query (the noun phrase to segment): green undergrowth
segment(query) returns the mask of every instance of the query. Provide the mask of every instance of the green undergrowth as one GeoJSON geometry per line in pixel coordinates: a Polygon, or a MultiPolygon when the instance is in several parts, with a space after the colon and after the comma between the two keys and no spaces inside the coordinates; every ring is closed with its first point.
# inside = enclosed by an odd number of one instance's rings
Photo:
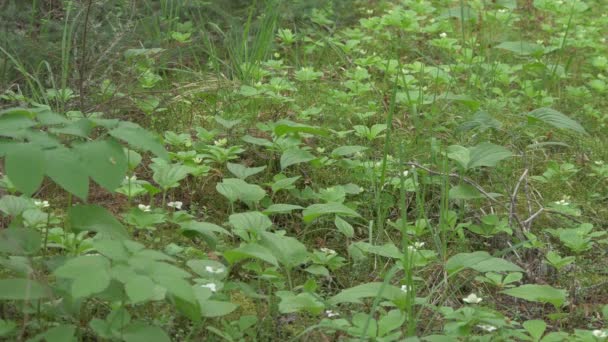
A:
{"type": "Polygon", "coordinates": [[[608,46],[608,4],[591,0],[477,1],[421,0],[383,1],[68,1],[2,2],[0,50],[0,338],[18,341],[530,341],[604,341],[608,336],[608,268],[607,249],[608,153],[606,149],[608,46]]]}

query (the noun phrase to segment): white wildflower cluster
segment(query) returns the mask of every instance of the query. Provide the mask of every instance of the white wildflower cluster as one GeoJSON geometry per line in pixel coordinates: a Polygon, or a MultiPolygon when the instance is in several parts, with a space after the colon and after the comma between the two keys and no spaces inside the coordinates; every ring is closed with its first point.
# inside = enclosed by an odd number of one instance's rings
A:
{"type": "Polygon", "coordinates": [[[211,266],[206,266],[205,269],[208,272],[214,274],[219,274],[225,272],[225,269],[221,267],[215,268],[211,266]]]}
{"type": "Polygon", "coordinates": [[[179,201],[172,201],[168,203],[167,202],[167,206],[174,208],[178,210],[182,210],[181,209],[183,205],[183,202],[179,201]]]}
{"type": "Polygon", "coordinates": [[[597,329],[592,331],[593,336],[599,339],[607,338],[608,336],[608,330],[603,330],[597,329]]]}
{"type": "Polygon", "coordinates": [[[34,205],[39,208],[48,208],[50,205],[48,201],[44,200],[43,201],[39,200],[34,200],[34,205]]]}
{"type": "Polygon", "coordinates": [[[211,290],[212,292],[216,292],[217,290],[217,285],[214,283],[208,283],[200,286],[202,288],[207,288],[211,290]]]}
{"type": "Polygon", "coordinates": [[[332,255],[334,255],[338,253],[334,250],[327,248],[323,248],[325,247],[321,248],[320,247],[320,251],[327,254],[332,255]]]}
{"type": "Polygon", "coordinates": [[[554,202],[556,205],[560,205],[567,206],[571,203],[569,202],[570,196],[564,196],[561,200],[554,202]]]}
{"type": "Polygon", "coordinates": [[[491,325],[479,324],[477,327],[488,332],[492,332],[498,329],[496,327],[491,325]]]}
{"type": "Polygon", "coordinates": [[[413,244],[408,246],[408,250],[411,252],[415,252],[421,248],[425,245],[425,242],[414,242],[413,244]]]}
{"type": "Polygon", "coordinates": [[[141,211],[146,212],[150,212],[151,210],[151,206],[149,205],[139,204],[138,207],[141,211]]]}
{"type": "Polygon", "coordinates": [[[480,303],[483,299],[482,298],[477,296],[475,293],[472,293],[467,296],[468,297],[463,298],[463,301],[469,304],[476,304],[480,303]]]}
{"type": "Polygon", "coordinates": [[[339,313],[335,312],[331,310],[326,310],[325,312],[326,316],[330,318],[333,317],[339,316],[339,313]]]}
{"type": "Polygon", "coordinates": [[[223,139],[219,139],[214,141],[214,145],[218,147],[222,147],[226,145],[228,141],[227,140],[226,138],[221,138],[223,139]]]}
{"type": "Polygon", "coordinates": [[[413,288],[409,285],[402,285],[400,289],[401,289],[402,292],[407,293],[411,291],[412,289],[413,288]]]}
{"type": "Polygon", "coordinates": [[[447,37],[447,33],[445,32],[443,32],[439,34],[440,38],[446,38],[447,37]]]}

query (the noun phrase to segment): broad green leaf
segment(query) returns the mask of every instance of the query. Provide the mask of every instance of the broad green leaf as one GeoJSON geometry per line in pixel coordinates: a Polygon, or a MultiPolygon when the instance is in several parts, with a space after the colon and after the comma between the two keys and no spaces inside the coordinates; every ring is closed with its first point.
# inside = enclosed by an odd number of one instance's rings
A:
{"type": "Polygon", "coordinates": [[[243,137],[240,139],[248,143],[260,146],[268,147],[272,147],[273,145],[274,144],[270,141],[266,139],[254,137],[247,135],[243,137]]]}
{"type": "Polygon", "coordinates": [[[160,327],[156,326],[147,325],[143,323],[135,323],[128,326],[122,331],[121,335],[125,342],[171,342],[169,335],[163,330],[160,327]]]}
{"type": "Polygon", "coordinates": [[[448,158],[455,160],[460,166],[466,170],[482,166],[494,167],[500,161],[509,157],[513,154],[504,147],[487,142],[483,142],[473,147],[468,148],[457,145],[448,146],[447,153],[448,158]]]}
{"type": "Polygon", "coordinates": [[[524,270],[518,266],[504,259],[494,257],[484,251],[478,251],[471,253],[460,253],[455,255],[448,259],[445,266],[449,274],[453,274],[466,268],[470,268],[482,273],[489,272],[524,272],[524,270]]]}
{"type": "Polygon", "coordinates": [[[235,249],[229,250],[224,252],[224,256],[229,263],[233,264],[241,260],[246,259],[253,258],[265,261],[275,266],[278,266],[278,262],[276,258],[270,250],[258,244],[253,243],[249,243],[241,246],[235,249]]]}
{"type": "Polygon", "coordinates": [[[17,324],[13,321],[12,320],[8,320],[0,319],[0,337],[6,337],[12,333],[16,330],[17,324]]]}
{"type": "Polygon", "coordinates": [[[202,316],[207,318],[224,316],[229,314],[238,308],[238,305],[230,302],[213,300],[207,300],[200,303],[201,311],[202,316]]]}
{"type": "Polygon", "coordinates": [[[540,341],[546,329],[547,325],[543,320],[529,320],[525,322],[522,325],[530,335],[532,337],[533,341],[540,341]]]}
{"type": "Polygon", "coordinates": [[[335,225],[338,230],[339,231],[348,238],[350,238],[354,237],[354,229],[350,223],[349,223],[340,217],[340,216],[336,215],[334,222],[335,225]]]}
{"type": "Polygon", "coordinates": [[[109,131],[109,134],[116,138],[124,141],[133,147],[152,152],[157,156],[168,161],[169,158],[168,153],[160,142],[160,139],[150,132],[135,123],[122,121],[117,127],[109,131]]]}
{"type": "Polygon", "coordinates": [[[293,268],[308,261],[308,253],[305,245],[293,237],[284,236],[271,232],[261,232],[260,236],[261,236],[260,244],[270,250],[279,262],[289,269],[293,268]]]}
{"type": "Polygon", "coordinates": [[[260,233],[268,229],[272,226],[272,221],[265,215],[259,212],[255,211],[256,212],[247,212],[230,215],[229,220],[230,224],[236,229],[246,231],[254,231],[260,233]]]}
{"type": "Polygon", "coordinates": [[[125,238],[129,236],[126,230],[120,222],[110,213],[102,207],[95,205],[77,205],[68,209],[68,215],[71,223],[72,229],[79,231],[92,231],[106,235],[115,238],[125,238]]]}
{"type": "Polygon", "coordinates": [[[46,173],[50,178],[67,191],[86,201],[89,189],[89,179],[85,168],[79,156],[74,151],[62,147],[45,151],[46,161],[46,173]]]}
{"type": "Polygon", "coordinates": [[[55,128],[50,128],[49,131],[50,132],[57,135],[70,135],[83,138],[88,138],[90,134],[94,127],[94,123],[88,119],[84,118],[74,122],[70,122],[63,127],[55,128]]]}
{"type": "Polygon", "coordinates": [[[111,192],[120,186],[125,176],[128,167],[125,155],[122,146],[116,142],[111,140],[97,140],[78,145],[75,149],[80,155],[83,165],[87,171],[88,175],[96,182],[107,190],[111,192]]]}
{"type": "Polygon", "coordinates": [[[570,118],[564,114],[558,111],[551,108],[542,107],[532,111],[527,114],[529,119],[531,118],[534,120],[539,120],[546,123],[551,125],[557,128],[565,129],[569,129],[575,131],[579,133],[586,134],[585,129],[576,121],[570,118]]]}
{"type": "Polygon", "coordinates": [[[304,208],[298,205],[286,204],[273,204],[263,211],[264,214],[269,215],[275,214],[290,213],[295,210],[300,210],[304,208]]]}
{"type": "Polygon", "coordinates": [[[25,143],[12,147],[6,154],[4,163],[6,172],[8,177],[17,189],[27,196],[31,195],[39,188],[43,181],[45,168],[46,167],[44,155],[40,147],[32,143],[25,143]]]}
{"type": "Polygon", "coordinates": [[[406,319],[406,315],[399,310],[390,310],[388,314],[382,317],[378,321],[378,336],[385,336],[394,330],[402,326],[406,319]]]}
{"type": "Polygon", "coordinates": [[[72,325],[59,325],[48,330],[41,335],[44,339],[44,341],[49,342],[73,342],[77,341],[75,336],[76,332],[76,326],[72,325]]]}
{"type": "Polygon", "coordinates": [[[218,115],[215,116],[215,121],[219,124],[226,128],[226,129],[230,129],[242,122],[242,120],[241,119],[229,120],[223,118],[218,115]]]}
{"type": "Polygon", "coordinates": [[[334,156],[340,156],[342,157],[356,154],[357,153],[362,152],[368,149],[367,147],[361,146],[340,146],[332,151],[331,155],[334,156]]]}
{"type": "Polygon", "coordinates": [[[366,253],[370,253],[390,258],[399,259],[403,259],[403,253],[392,243],[387,243],[381,246],[372,245],[367,242],[360,241],[352,244],[349,248],[358,248],[366,253]]]}
{"type": "Polygon", "coordinates": [[[561,307],[565,302],[567,298],[567,290],[557,289],[548,285],[527,284],[514,288],[501,291],[501,293],[514,297],[523,299],[528,301],[546,303],[550,303],[556,308],[561,307]]]}
{"type": "Polygon", "coordinates": [[[101,254],[115,261],[127,261],[130,256],[130,254],[124,245],[122,241],[118,240],[104,239],[97,239],[93,243],[94,248],[101,254]]]}
{"type": "Polygon", "coordinates": [[[21,214],[26,210],[34,207],[32,202],[28,199],[23,197],[19,197],[11,195],[4,195],[0,200],[0,210],[5,214],[10,216],[15,217],[21,214]]]}
{"type": "Polygon", "coordinates": [[[470,150],[465,147],[458,145],[452,145],[447,148],[447,156],[451,159],[456,161],[462,168],[466,170],[470,161],[470,150]]]}
{"type": "Polygon", "coordinates": [[[317,297],[307,292],[301,293],[297,295],[290,291],[279,291],[275,294],[281,299],[278,307],[280,312],[284,314],[299,312],[307,312],[316,315],[320,314],[324,310],[325,306],[317,297]]]}
{"type": "Polygon", "coordinates": [[[287,120],[280,120],[274,128],[274,132],[277,136],[281,136],[290,133],[303,133],[315,135],[326,136],[328,135],[328,131],[325,129],[317,127],[294,122],[287,120]]]}
{"type": "Polygon", "coordinates": [[[153,180],[158,184],[164,189],[174,188],[179,186],[179,182],[187,177],[191,169],[184,165],[176,164],[161,163],[154,167],[153,180]]]}
{"type": "Polygon", "coordinates": [[[69,259],[61,266],[56,269],[53,273],[56,277],[72,279],[71,293],[74,298],[83,298],[104,291],[110,284],[111,277],[110,274],[110,263],[105,257],[98,255],[86,255],[69,259]]]}
{"type": "Polygon", "coordinates": [[[505,41],[494,47],[496,48],[506,50],[514,53],[518,55],[529,55],[533,54],[542,53],[544,50],[543,46],[533,43],[522,41],[505,41]]]}
{"type": "Polygon", "coordinates": [[[285,151],[284,151],[280,159],[281,169],[285,169],[290,166],[301,163],[304,163],[315,159],[316,157],[309,152],[305,150],[298,148],[291,148],[285,151]]]}
{"type": "Polygon", "coordinates": [[[303,218],[304,222],[309,223],[321,216],[331,214],[335,214],[343,216],[347,216],[360,217],[358,213],[352,209],[340,203],[332,202],[327,203],[320,203],[311,205],[303,210],[303,218]]]}
{"type": "Polygon", "coordinates": [[[135,170],[142,160],[142,156],[137,152],[133,150],[125,148],[124,150],[128,164],[129,171],[130,170],[135,170]]]}
{"type": "Polygon", "coordinates": [[[216,184],[216,190],[221,194],[225,196],[229,201],[234,202],[238,200],[248,203],[261,201],[265,197],[266,193],[263,188],[255,184],[250,184],[238,178],[225,178],[221,183],[216,184]]]}
{"type": "Polygon", "coordinates": [[[372,282],[363,284],[343,290],[333,297],[329,298],[328,302],[334,305],[342,303],[355,303],[360,304],[362,298],[378,297],[389,300],[392,300],[402,295],[405,293],[395,286],[389,284],[385,284],[381,282],[372,282]]]}
{"type": "Polygon", "coordinates": [[[29,279],[9,278],[11,279],[0,279],[0,300],[34,300],[46,298],[51,296],[51,292],[49,288],[39,282],[29,279]]]}
{"type": "Polygon", "coordinates": [[[138,303],[147,301],[155,297],[155,284],[149,277],[141,275],[134,274],[125,284],[125,290],[130,300],[134,303],[138,303]]]}
{"type": "Polygon", "coordinates": [[[15,133],[28,128],[34,126],[36,123],[28,117],[17,114],[11,113],[13,114],[5,114],[0,117],[0,136],[8,136],[12,137],[15,133]]]}
{"type": "Polygon", "coordinates": [[[512,153],[507,149],[501,146],[490,143],[485,142],[477,145],[471,148],[469,148],[470,152],[470,160],[467,168],[470,169],[481,166],[486,166],[491,167],[496,166],[497,163],[502,160],[511,157],[512,153]]]}
{"type": "Polygon", "coordinates": [[[31,228],[12,227],[10,228],[0,230],[0,253],[3,253],[13,255],[35,255],[41,249],[42,238],[40,232],[31,228]]]}
{"type": "Polygon", "coordinates": [[[462,184],[454,187],[450,188],[449,193],[449,199],[454,200],[467,200],[483,198],[485,197],[476,188],[471,185],[467,184],[462,184]]]}
{"type": "Polygon", "coordinates": [[[179,277],[176,277],[171,274],[166,274],[166,272],[158,272],[153,275],[153,279],[160,285],[167,289],[167,291],[172,297],[174,304],[178,310],[195,322],[200,319],[200,306],[193,289],[189,282],[179,277]]]}
{"type": "Polygon", "coordinates": [[[272,192],[277,192],[281,190],[288,190],[295,189],[295,183],[302,177],[300,176],[294,176],[296,177],[291,177],[285,178],[275,177],[275,181],[271,186],[272,192]]]}
{"type": "Polygon", "coordinates": [[[190,221],[180,224],[180,226],[184,231],[203,232],[211,232],[224,234],[231,235],[231,233],[225,229],[220,226],[207,222],[190,221]]]}
{"type": "Polygon", "coordinates": [[[193,237],[199,237],[205,241],[211,248],[215,248],[217,244],[218,240],[216,235],[213,230],[209,229],[212,226],[216,226],[216,225],[200,222],[193,221],[181,225],[181,233],[185,236],[192,238],[193,237]]]}
{"type": "Polygon", "coordinates": [[[246,178],[259,173],[266,169],[266,166],[254,167],[247,167],[243,165],[228,162],[227,165],[228,170],[236,177],[244,180],[246,178]]]}

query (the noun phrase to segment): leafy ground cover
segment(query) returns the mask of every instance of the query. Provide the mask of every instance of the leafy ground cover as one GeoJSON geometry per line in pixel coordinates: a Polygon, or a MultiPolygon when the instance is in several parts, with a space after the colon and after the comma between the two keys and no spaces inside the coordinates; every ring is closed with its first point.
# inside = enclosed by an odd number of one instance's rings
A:
{"type": "Polygon", "coordinates": [[[191,0],[131,1],[96,0],[68,1],[1,2],[0,94],[0,337],[13,341],[495,341],[602,341],[608,339],[608,209],[608,155],[606,135],[608,92],[608,3],[597,0],[464,1],[436,0],[366,1],[199,1],[191,0]]]}

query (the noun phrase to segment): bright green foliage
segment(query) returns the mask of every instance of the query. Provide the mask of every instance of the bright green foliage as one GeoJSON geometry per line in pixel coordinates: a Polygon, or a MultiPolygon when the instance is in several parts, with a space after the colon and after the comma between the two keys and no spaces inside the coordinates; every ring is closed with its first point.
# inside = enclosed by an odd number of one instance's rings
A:
{"type": "Polygon", "coordinates": [[[606,293],[608,158],[606,151],[608,68],[606,37],[608,2],[583,0],[485,1],[432,0],[222,1],[0,1],[0,29],[0,136],[0,339],[10,341],[381,341],[601,341],[608,337],[606,293]]]}

